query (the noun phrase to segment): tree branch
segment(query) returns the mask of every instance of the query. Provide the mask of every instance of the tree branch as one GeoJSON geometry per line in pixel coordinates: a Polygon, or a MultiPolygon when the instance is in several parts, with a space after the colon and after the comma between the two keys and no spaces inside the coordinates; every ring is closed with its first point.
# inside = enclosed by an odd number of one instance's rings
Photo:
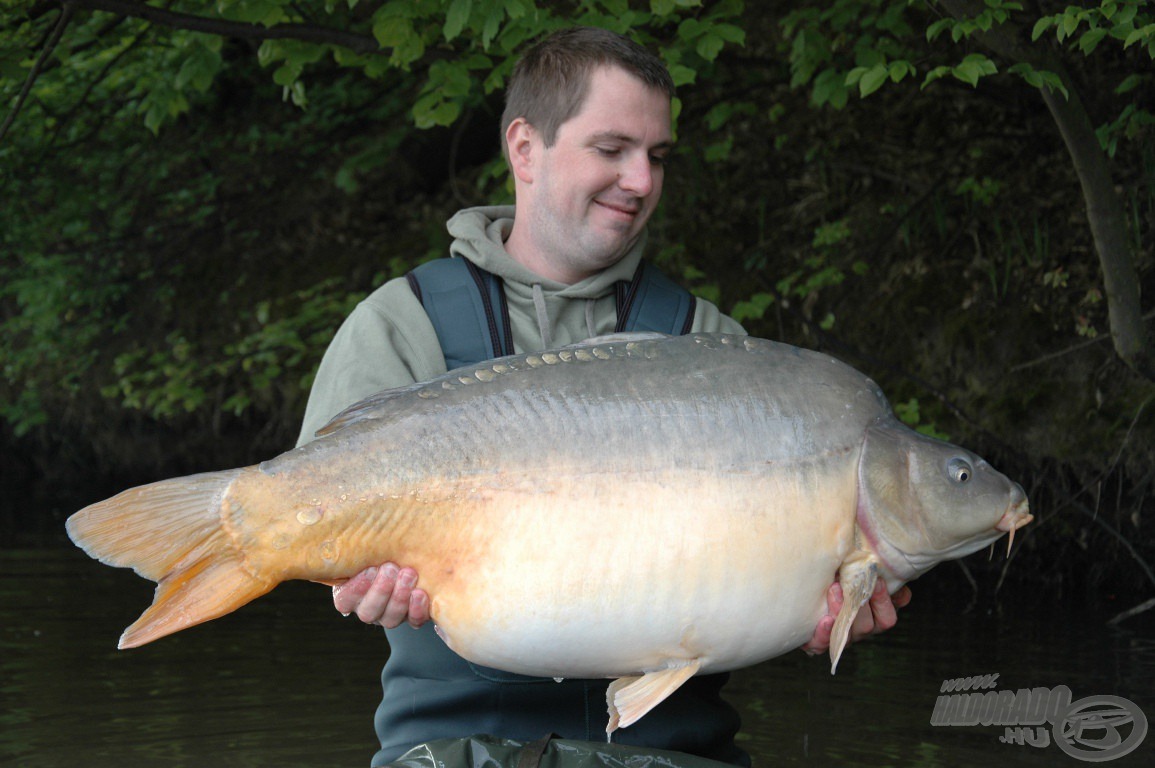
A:
{"type": "Polygon", "coordinates": [[[224,37],[255,40],[280,39],[291,39],[314,43],[340,46],[361,54],[384,53],[373,36],[308,24],[287,23],[270,26],[210,18],[179,12],[171,11],[131,0],[66,0],[80,9],[109,12],[118,15],[142,19],[158,25],[191,31],[203,32],[224,37]]]}
{"type": "Polygon", "coordinates": [[[0,127],[0,142],[1,144],[31,91],[32,87],[49,57],[59,42],[63,33],[72,19],[75,9],[73,2],[63,2],[61,9],[61,14],[51,35],[44,45],[40,55],[29,73],[13,107],[0,127]]]}

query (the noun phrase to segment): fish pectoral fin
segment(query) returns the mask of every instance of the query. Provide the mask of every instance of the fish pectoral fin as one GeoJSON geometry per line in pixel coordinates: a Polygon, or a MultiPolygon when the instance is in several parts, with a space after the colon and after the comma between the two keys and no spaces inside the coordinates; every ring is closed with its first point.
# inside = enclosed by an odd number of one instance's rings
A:
{"type": "Polygon", "coordinates": [[[831,640],[829,650],[831,661],[831,674],[835,673],[840,657],[849,641],[849,634],[856,616],[861,608],[869,599],[874,589],[878,576],[878,561],[872,554],[858,552],[843,563],[839,570],[839,581],[843,594],[843,602],[831,632],[831,640]]]}
{"type": "Polygon", "coordinates": [[[606,731],[607,735],[619,728],[627,727],[636,722],[675,691],[699,670],[701,664],[700,659],[692,659],[671,667],[647,673],[641,676],[619,678],[611,683],[607,691],[607,703],[609,718],[606,731]]]}

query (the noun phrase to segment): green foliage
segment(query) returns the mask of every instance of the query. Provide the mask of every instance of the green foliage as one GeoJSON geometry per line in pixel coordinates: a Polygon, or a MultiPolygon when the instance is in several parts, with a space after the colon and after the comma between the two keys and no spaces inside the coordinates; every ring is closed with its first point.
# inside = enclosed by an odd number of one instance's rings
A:
{"type": "Polygon", "coordinates": [[[911,398],[907,401],[893,404],[895,415],[905,424],[913,428],[920,433],[936,439],[948,441],[951,439],[949,434],[939,431],[933,421],[924,421],[924,416],[920,408],[920,404],[918,398],[911,398]]]}
{"type": "Polygon", "coordinates": [[[253,405],[255,398],[267,398],[290,372],[309,371],[299,375],[297,384],[306,391],[311,382],[314,351],[327,345],[333,330],[365,295],[361,292],[348,292],[340,280],[332,278],[274,300],[261,300],[250,313],[238,313],[237,321],[250,329],[244,336],[215,349],[210,339],[189,339],[180,331],[169,332],[162,347],[135,347],[115,357],[112,368],[114,382],[101,387],[101,395],[117,400],[125,408],[143,411],[160,419],[193,412],[210,405],[238,417],[253,405]]]}
{"type": "MultiPolygon", "coordinates": [[[[277,227],[291,226],[296,204],[274,192],[281,169],[250,178],[242,166],[223,167],[226,156],[239,163],[258,153],[280,154],[316,183],[316,192],[363,194],[365,180],[385,169],[396,175],[400,148],[420,142],[413,130],[450,127],[470,114],[487,111],[525,44],[553,29],[576,22],[614,28],[658,49],[683,85],[711,69],[723,51],[744,45],[741,2],[586,0],[545,4],[528,0],[386,0],[373,5],[335,0],[187,0],[178,10],[204,20],[205,29],[194,31],[90,10],[81,2],[0,148],[0,191],[13,203],[0,213],[0,245],[18,258],[2,265],[3,415],[22,434],[43,423],[62,398],[81,397],[85,386],[160,421],[221,409],[238,416],[257,403],[269,403],[288,376],[299,390],[307,384],[325,339],[361,292],[328,278],[311,284],[282,279],[267,287],[243,263],[231,285],[227,276],[204,278],[211,250],[197,253],[170,239],[174,231],[201,230],[200,248],[223,246],[241,262],[254,249],[277,261],[260,230],[271,222],[236,217],[229,200],[261,193],[285,201],[277,227]],[[175,307],[198,282],[221,297],[199,296],[190,310],[232,320],[228,332],[185,321],[175,307]],[[267,114],[245,125],[233,94],[255,93],[267,114]],[[245,42],[229,42],[232,28],[246,30],[245,42]],[[276,93],[294,115],[263,99],[276,93]],[[150,292],[142,303],[132,297],[134,284],[150,292]],[[264,71],[265,85],[254,76],[253,64],[264,71]],[[395,119],[408,111],[408,125],[395,119]]],[[[13,106],[59,17],[49,5],[30,17],[21,3],[0,5],[0,103],[13,106]]],[[[505,181],[499,158],[477,180],[489,189],[505,181]]],[[[427,254],[421,246],[389,270],[390,275],[427,254]]],[[[724,159],[724,139],[710,150],[711,158],[724,159]]],[[[718,112],[719,127],[731,118],[718,112]]]]}

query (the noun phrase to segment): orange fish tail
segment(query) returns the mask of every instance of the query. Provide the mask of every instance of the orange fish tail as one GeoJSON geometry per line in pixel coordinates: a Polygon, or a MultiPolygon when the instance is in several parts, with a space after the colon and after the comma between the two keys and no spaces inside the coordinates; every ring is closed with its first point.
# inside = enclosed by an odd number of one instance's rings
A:
{"type": "Polygon", "coordinates": [[[220,506],[225,493],[237,478],[251,469],[241,469],[188,476],[133,488],[75,513],[66,522],[69,537],[90,556],[108,565],[132,568],[140,575],[158,583],[152,605],[121,636],[119,648],[135,647],[231,612],[272,589],[276,584],[255,579],[244,567],[241,553],[234,549],[221,525],[220,506]]]}

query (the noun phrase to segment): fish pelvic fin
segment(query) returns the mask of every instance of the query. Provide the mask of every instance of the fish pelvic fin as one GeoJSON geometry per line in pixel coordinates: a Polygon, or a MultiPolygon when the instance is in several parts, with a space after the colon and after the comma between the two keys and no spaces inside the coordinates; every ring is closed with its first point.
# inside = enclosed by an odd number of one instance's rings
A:
{"type": "Polygon", "coordinates": [[[640,676],[618,678],[607,689],[607,703],[609,718],[606,731],[607,737],[619,728],[625,728],[636,722],[670,695],[698,671],[701,665],[700,659],[691,659],[665,669],[650,672],[640,676]]]}
{"type": "Polygon", "coordinates": [[[275,584],[257,580],[244,569],[241,554],[234,549],[221,523],[220,508],[223,497],[234,481],[249,469],[240,469],[182,477],[133,488],[81,510],[70,517],[65,525],[72,541],[90,556],[107,565],[132,568],[138,574],[158,583],[151,607],[121,636],[119,648],[135,647],[227,613],[271,590],[275,584]]]}
{"type": "Polygon", "coordinates": [[[843,602],[831,631],[831,640],[829,650],[831,661],[831,674],[835,673],[839,660],[849,641],[850,632],[857,614],[873,593],[878,576],[878,562],[873,555],[859,551],[843,562],[839,570],[839,580],[843,594],[843,602]]]}

